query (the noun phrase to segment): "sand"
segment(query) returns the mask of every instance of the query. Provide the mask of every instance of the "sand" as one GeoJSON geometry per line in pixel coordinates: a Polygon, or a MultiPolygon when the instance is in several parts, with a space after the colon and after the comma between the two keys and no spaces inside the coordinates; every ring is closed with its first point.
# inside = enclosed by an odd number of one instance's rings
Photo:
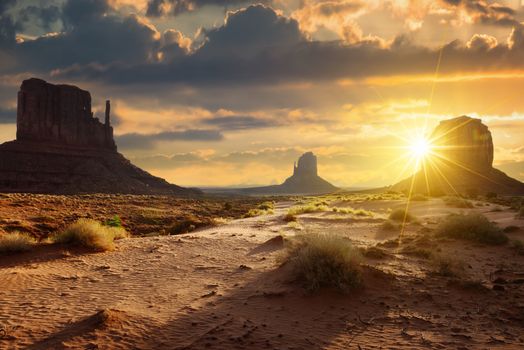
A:
{"type": "MultiPolygon", "coordinates": [[[[389,210],[406,205],[402,200],[340,203],[375,211],[375,217],[358,217],[327,212],[300,215],[298,223],[289,225],[281,219],[293,202],[278,203],[274,214],[232,221],[224,225],[200,230],[184,235],[129,238],[118,241],[116,251],[99,253],[59,246],[44,245],[31,252],[0,258],[0,349],[391,349],[524,349],[524,258],[509,246],[487,246],[448,239],[437,246],[441,253],[462,260],[466,267],[465,277],[459,280],[434,274],[431,263],[419,257],[402,253],[392,240],[398,236],[398,232],[385,232],[379,228],[389,210]],[[384,259],[365,258],[364,286],[345,295],[331,289],[309,294],[294,280],[287,266],[280,266],[278,258],[283,252],[282,235],[288,237],[305,232],[333,232],[349,237],[357,246],[366,247],[385,242],[382,246],[387,255],[384,259]],[[482,286],[468,287],[460,280],[477,281],[482,286]]],[[[441,216],[458,211],[479,211],[504,226],[524,226],[507,207],[495,212],[493,205],[464,209],[449,208],[439,199],[413,203],[411,210],[420,222],[406,226],[405,238],[416,234],[424,227],[431,227],[441,216]]],[[[523,229],[510,234],[512,238],[524,239],[523,229]]]]}

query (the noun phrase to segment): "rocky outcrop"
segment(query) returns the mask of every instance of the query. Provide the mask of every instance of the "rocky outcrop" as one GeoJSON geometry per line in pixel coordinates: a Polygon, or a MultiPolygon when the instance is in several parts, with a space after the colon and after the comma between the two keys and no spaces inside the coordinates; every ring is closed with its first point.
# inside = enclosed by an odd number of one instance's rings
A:
{"type": "Polygon", "coordinates": [[[35,78],[23,81],[18,96],[17,125],[17,137],[15,141],[11,141],[0,145],[0,192],[64,193],[119,193],[142,194],[177,194],[190,195],[201,194],[199,190],[182,188],[152,175],[130,163],[124,156],[117,152],[110,123],[110,102],[106,101],[104,125],[92,115],[90,93],[74,86],[64,85],[54,85],[35,78]]]}
{"type": "Polygon", "coordinates": [[[54,85],[39,79],[33,78],[24,81],[18,93],[17,126],[17,141],[42,142],[52,144],[76,146],[117,150],[113,137],[113,129],[110,124],[109,100],[106,104],[105,124],[100,123],[98,119],[94,118],[91,108],[91,96],[89,92],[70,85],[54,85]]]}
{"type": "Polygon", "coordinates": [[[455,194],[484,194],[491,192],[506,195],[515,195],[524,194],[524,184],[517,180],[510,177],[493,167],[494,147],[491,133],[486,125],[479,119],[462,116],[454,119],[442,121],[435,129],[431,136],[433,154],[427,158],[421,170],[411,177],[389,188],[398,191],[409,192],[411,187],[413,187],[412,193],[418,193],[434,195],[455,194]]]}
{"type": "Polygon", "coordinates": [[[334,192],[339,189],[327,181],[318,176],[317,163],[317,157],[311,152],[307,152],[302,155],[294,165],[293,171],[293,175],[285,180],[283,184],[278,185],[243,189],[241,192],[253,194],[318,194],[334,192]]]}

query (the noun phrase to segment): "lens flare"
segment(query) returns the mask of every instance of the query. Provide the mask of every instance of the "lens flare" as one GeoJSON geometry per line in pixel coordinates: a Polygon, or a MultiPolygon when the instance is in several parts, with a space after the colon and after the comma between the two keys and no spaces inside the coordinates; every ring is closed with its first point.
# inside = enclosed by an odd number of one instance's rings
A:
{"type": "Polygon", "coordinates": [[[425,158],[430,154],[431,150],[431,145],[429,140],[423,137],[418,137],[412,141],[409,147],[410,151],[414,157],[420,160],[425,158]]]}

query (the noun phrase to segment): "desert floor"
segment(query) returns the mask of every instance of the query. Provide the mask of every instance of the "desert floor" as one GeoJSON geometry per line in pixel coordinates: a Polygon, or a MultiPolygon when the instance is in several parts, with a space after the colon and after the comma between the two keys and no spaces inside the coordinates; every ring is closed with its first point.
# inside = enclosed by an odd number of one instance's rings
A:
{"type": "MultiPolygon", "coordinates": [[[[440,240],[425,246],[416,239],[436,224],[440,218],[450,212],[479,211],[501,226],[524,226],[524,220],[515,219],[515,212],[497,205],[480,203],[472,209],[449,208],[440,198],[411,203],[410,211],[418,221],[407,225],[400,244],[398,231],[384,231],[381,227],[390,210],[407,205],[403,199],[381,200],[356,199],[329,205],[359,207],[374,212],[372,217],[326,211],[299,215],[297,223],[288,224],[281,219],[293,202],[277,202],[273,214],[234,220],[222,225],[181,235],[129,238],[118,241],[116,252],[90,253],[81,249],[43,244],[31,252],[0,258],[0,349],[397,349],[524,349],[524,257],[509,245],[489,246],[454,240],[440,240]],[[346,236],[360,247],[379,246],[384,256],[364,259],[364,286],[345,295],[331,289],[309,294],[295,281],[286,265],[281,266],[279,259],[285,250],[281,236],[290,237],[304,232],[330,232],[346,236]],[[436,274],[434,263],[416,252],[427,248],[460,263],[465,269],[457,278],[436,274]]],[[[524,239],[523,228],[507,235],[514,239],[524,239]]]]}

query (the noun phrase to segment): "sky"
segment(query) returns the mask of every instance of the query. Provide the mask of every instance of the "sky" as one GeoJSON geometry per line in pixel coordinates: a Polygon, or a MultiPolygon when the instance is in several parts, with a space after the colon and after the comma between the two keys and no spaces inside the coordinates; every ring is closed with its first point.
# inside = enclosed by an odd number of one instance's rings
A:
{"type": "Polygon", "coordinates": [[[479,118],[491,129],[495,145],[495,166],[524,181],[524,7],[521,1],[455,0],[265,0],[261,1],[226,0],[0,0],[0,143],[16,138],[16,95],[22,80],[36,76],[53,83],[73,84],[91,92],[95,115],[102,119],[105,99],[111,99],[115,137],[119,151],[138,166],[173,183],[185,186],[247,186],[279,183],[292,174],[293,162],[304,152],[313,151],[318,157],[320,175],[339,187],[372,187],[392,184],[413,172],[401,154],[417,134],[429,135],[439,121],[463,115],[479,118]]]}

